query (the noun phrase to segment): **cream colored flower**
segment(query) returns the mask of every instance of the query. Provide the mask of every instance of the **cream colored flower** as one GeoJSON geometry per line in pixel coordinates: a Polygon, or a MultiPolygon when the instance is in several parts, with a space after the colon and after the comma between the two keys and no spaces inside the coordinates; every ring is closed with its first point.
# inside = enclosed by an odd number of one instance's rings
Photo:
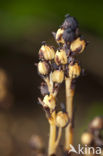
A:
{"type": "Polygon", "coordinates": [[[78,38],[71,43],[70,48],[71,51],[77,53],[82,53],[84,50],[86,46],[86,44],[85,40],[81,40],[80,37],[78,38]]]}
{"type": "Polygon", "coordinates": [[[38,69],[39,73],[44,75],[48,74],[49,70],[49,65],[45,62],[41,62],[41,60],[38,64],[38,69]]]}
{"type": "Polygon", "coordinates": [[[68,76],[72,79],[77,77],[80,76],[81,69],[79,65],[78,64],[78,63],[73,64],[75,65],[70,65],[68,66],[69,70],[69,75],[68,76]]]}
{"type": "Polygon", "coordinates": [[[58,127],[62,127],[66,126],[68,122],[68,118],[67,114],[61,111],[57,113],[56,120],[56,124],[58,127]]]}
{"type": "Polygon", "coordinates": [[[67,59],[66,52],[65,51],[61,49],[59,52],[58,49],[55,55],[55,61],[57,65],[62,64],[66,64],[67,63],[67,59]]]}
{"type": "Polygon", "coordinates": [[[44,107],[49,107],[51,109],[55,109],[56,103],[54,96],[52,94],[50,95],[46,95],[43,100],[44,104],[44,107]]]}
{"type": "Polygon", "coordinates": [[[64,44],[65,42],[62,36],[63,36],[64,30],[64,29],[59,28],[56,33],[56,39],[57,43],[61,43],[64,44]]]}
{"type": "Polygon", "coordinates": [[[61,70],[55,70],[51,75],[52,80],[53,82],[62,83],[64,79],[64,72],[61,70]]]}
{"type": "Polygon", "coordinates": [[[55,53],[54,49],[51,47],[46,45],[42,45],[39,51],[39,56],[44,58],[46,60],[50,60],[54,59],[55,53]]]}

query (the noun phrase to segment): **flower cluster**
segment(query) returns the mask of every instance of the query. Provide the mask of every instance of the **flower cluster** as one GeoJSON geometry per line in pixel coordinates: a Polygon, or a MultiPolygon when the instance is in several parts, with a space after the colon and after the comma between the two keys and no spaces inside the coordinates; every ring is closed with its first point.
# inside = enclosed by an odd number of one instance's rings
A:
{"type": "Polygon", "coordinates": [[[50,46],[45,43],[43,43],[39,51],[39,61],[37,66],[38,68],[38,72],[43,79],[45,81],[41,83],[40,89],[41,93],[43,96],[43,98],[38,98],[40,103],[41,103],[45,111],[50,124],[55,124],[55,126],[60,127],[65,127],[69,122],[68,114],[65,112],[61,111],[57,113],[56,112],[56,98],[59,88],[60,84],[64,81],[66,77],[71,79],[72,80],[80,76],[81,70],[81,68],[78,62],[75,57],[78,54],[82,53],[84,50],[86,46],[86,42],[81,35],[79,31],[79,28],[78,23],[75,18],[69,15],[66,15],[66,17],[63,23],[57,31],[55,34],[53,31],[53,35],[59,47],[56,50],[54,47],[50,46]]]}
{"type": "Polygon", "coordinates": [[[41,84],[41,92],[44,96],[45,93],[47,93],[47,95],[45,95],[42,103],[44,107],[48,107],[48,109],[52,110],[51,112],[55,109],[56,105],[55,98],[55,93],[57,93],[58,88],[60,84],[64,81],[65,77],[68,77],[72,79],[76,78],[80,75],[81,69],[81,68],[78,62],[75,58],[75,55],[83,52],[86,46],[86,42],[81,36],[79,30],[78,24],[75,18],[70,16],[71,15],[67,15],[66,18],[61,26],[57,31],[56,33],[53,33],[55,37],[56,42],[59,44],[59,48],[56,50],[51,46],[49,46],[45,43],[44,42],[39,51],[39,57],[40,61],[38,64],[38,71],[40,75],[41,75],[45,82],[41,84]]]}
{"type": "Polygon", "coordinates": [[[82,134],[81,140],[84,145],[86,145],[94,147],[102,147],[103,149],[103,133],[102,135],[103,129],[103,117],[95,117],[91,122],[89,125],[88,130],[82,134]]]}

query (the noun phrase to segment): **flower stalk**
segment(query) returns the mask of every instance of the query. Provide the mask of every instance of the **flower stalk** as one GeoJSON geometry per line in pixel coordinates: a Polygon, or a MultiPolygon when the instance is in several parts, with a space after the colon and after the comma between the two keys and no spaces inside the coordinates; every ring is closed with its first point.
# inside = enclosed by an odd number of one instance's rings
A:
{"type": "Polygon", "coordinates": [[[65,78],[66,93],[66,110],[68,114],[70,120],[70,124],[65,128],[65,148],[68,152],[70,149],[70,144],[73,144],[73,125],[72,121],[73,117],[73,103],[74,91],[71,87],[72,81],[73,80],[69,78],[65,78]]]}
{"type": "MultiPolygon", "coordinates": [[[[54,110],[51,115],[50,119],[49,120],[50,127],[49,138],[48,153],[49,156],[54,155],[52,154],[56,154],[56,148],[55,144],[56,136],[56,114],[55,110],[54,110]]],[[[53,83],[51,77],[51,73],[50,75],[50,81],[47,77],[45,80],[47,84],[49,92],[51,93],[49,94],[53,94],[53,83]]]]}
{"type": "Polygon", "coordinates": [[[55,144],[56,134],[56,129],[55,120],[56,116],[55,112],[53,112],[52,117],[54,121],[55,122],[50,122],[50,130],[49,141],[48,154],[50,156],[53,154],[56,154],[56,148],[55,144]]]}

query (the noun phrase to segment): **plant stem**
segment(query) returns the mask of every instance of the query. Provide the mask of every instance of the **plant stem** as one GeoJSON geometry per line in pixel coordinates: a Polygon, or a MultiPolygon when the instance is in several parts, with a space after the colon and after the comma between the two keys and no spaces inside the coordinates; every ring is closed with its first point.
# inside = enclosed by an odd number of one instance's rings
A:
{"type": "Polygon", "coordinates": [[[58,135],[57,139],[55,143],[55,147],[57,147],[59,143],[62,133],[62,129],[63,128],[59,127],[58,135]]]}
{"type": "MultiPolygon", "coordinates": [[[[56,118],[56,114],[55,110],[52,114],[52,122],[48,122],[50,123],[50,128],[49,139],[48,154],[50,156],[56,153],[55,141],[56,137],[56,126],[55,122],[56,118]]],[[[51,74],[50,73],[50,77],[45,79],[46,84],[47,82],[48,89],[51,95],[52,93],[53,95],[53,83],[51,78],[51,74]]]]}
{"type": "Polygon", "coordinates": [[[70,144],[73,144],[73,129],[72,124],[73,110],[73,102],[74,90],[72,89],[71,88],[72,79],[68,78],[65,78],[66,93],[66,110],[68,114],[70,120],[70,124],[66,127],[65,132],[65,148],[68,152],[70,149],[70,144]]]}
{"type": "MultiPolygon", "coordinates": [[[[50,123],[50,130],[49,139],[48,154],[50,156],[54,154],[56,154],[56,149],[59,143],[62,132],[62,130],[60,127],[57,140],[56,139],[56,122],[55,124],[56,116],[56,112],[54,109],[54,111],[51,116],[52,116],[52,120],[51,118],[52,121],[48,123],[50,123]]],[[[47,84],[50,95],[51,93],[55,98],[57,94],[57,91],[53,92],[53,82],[51,78],[51,73],[48,79],[48,77],[43,80],[47,83],[47,84]]]]}
{"type": "MultiPolygon", "coordinates": [[[[56,153],[55,143],[56,135],[56,127],[55,122],[51,122],[53,123],[50,123],[50,130],[49,141],[48,154],[50,156],[56,153]]],[[[55,119],[55,115],[56,115],[54,111],[52,115],[53,119],[55,119]]]]}

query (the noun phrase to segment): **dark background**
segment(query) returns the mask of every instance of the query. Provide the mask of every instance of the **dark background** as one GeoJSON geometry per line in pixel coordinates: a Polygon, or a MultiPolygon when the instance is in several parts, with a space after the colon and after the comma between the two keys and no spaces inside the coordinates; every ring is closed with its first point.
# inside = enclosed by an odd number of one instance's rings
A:
{"type": "MultiPolygon", "coordinates": [[[[47,141],[49,132],[49,126],[42,108],[38,105],[37,98],[40,94],[38,88],[40,84],[40,79],[37,73],[36,66],[35,68],[34,63],[38,62],[37,54],[43,40],[48,41],[51,45],[55,44],[51,31],[56,31],[63,21],[65,14],[70,13],[70,15],[75,16],[79,23],[80,27],[82,33],[85,37],[90,43],[83,54],[79,58],[83,67],[87,71],[84,77],[81,76],[77,82],[76,92],[75,97],[74,103],[75,107],[75,144],[80,143],[80,137],[82,133],[87,127],[88,123],[96,116],[103,115],[103,1],[101,0],[96,1],[90,0],[83,1],[81,0],[56,1],[52,0],[53,1],[44,0],[46,1],[38,0],[30,1],[24,0],[26,1],[20,0],[10,1],[4,0],[6,1],[0,1],[0,69],[3,69],[6,73],[9,83],[8,92],[11,97],[7,96],[6,100],[0,102],[0,156],[30,156],[31,150],[29,147],[29,139],[33,134],[37,134],[41,136],[47,145],[47,141]]],[[[65,97],[64,92],[64,86],[59,93],[58,101],[62,101],[65,97]]]]}

